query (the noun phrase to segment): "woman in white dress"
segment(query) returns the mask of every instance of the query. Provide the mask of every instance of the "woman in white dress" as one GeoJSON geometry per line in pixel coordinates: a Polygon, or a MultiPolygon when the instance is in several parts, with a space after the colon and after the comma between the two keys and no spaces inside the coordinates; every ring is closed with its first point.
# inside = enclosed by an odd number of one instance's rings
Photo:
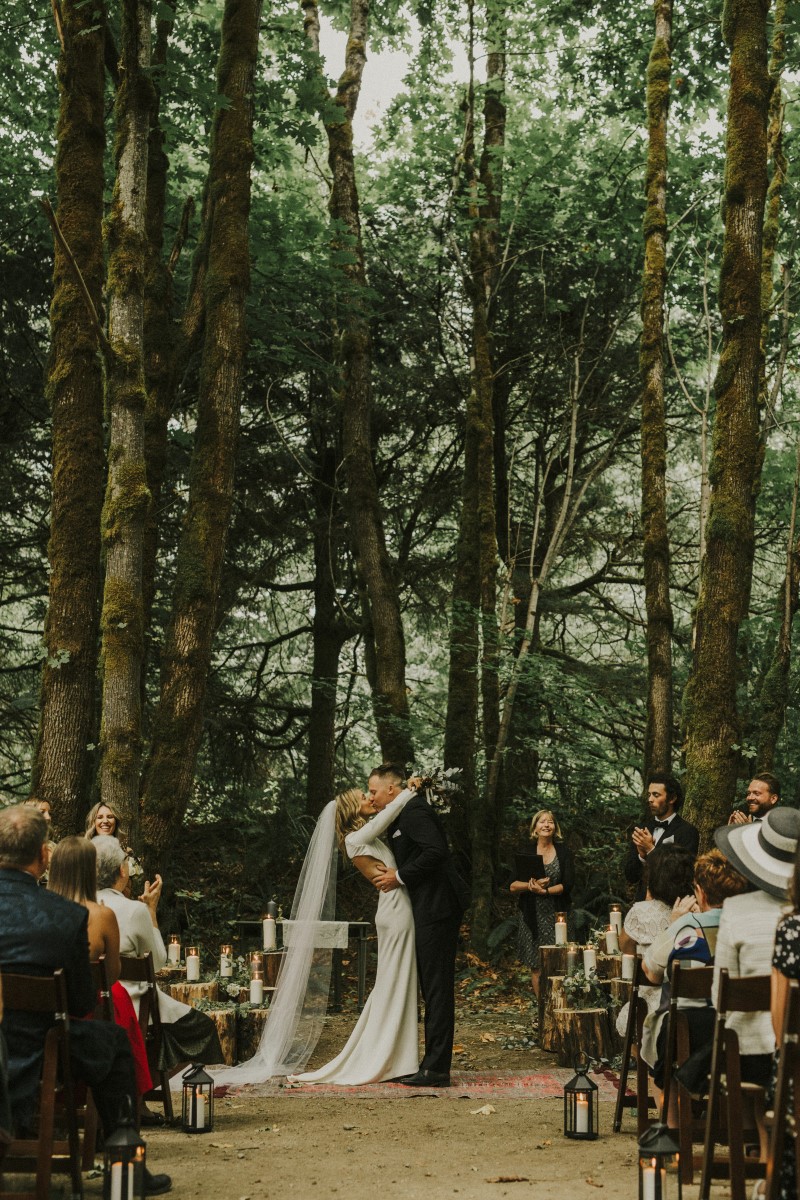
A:
{"type": "MultiPolygon", "coordinates": [[[[378,961],[374,987],[344,1048],[333,1060],[316,1070],[288,1077],[290,1082],[303,1084],[332,1083],[351,1086],[387,1080],[415,1073],[418,1069],[419,1051],[417,1004],[417,978],[413,914],[406,889],[398,888],[380,894],[375,920],[378,940],[378,961]]],[[[396,863],[387,841],[381,839],[414,792],[414,787],[409,787],[398,795],[381,813],[364,824],[364,814],[370,810],[361,793],[353,789],[336,797],[336,829],[340,847],[369,882],[387,867],[396,868],[396,863]]]]}

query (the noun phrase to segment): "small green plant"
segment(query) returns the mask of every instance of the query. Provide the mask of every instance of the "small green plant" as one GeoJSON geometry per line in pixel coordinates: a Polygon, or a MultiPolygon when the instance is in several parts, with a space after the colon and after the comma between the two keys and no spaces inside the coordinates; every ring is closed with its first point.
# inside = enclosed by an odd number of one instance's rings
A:
{"type": "Polygon", "coordinates": [[[603,989],[594,970],[590,971],[588,975],[580,968],[573,974],[564,978],[562,986],[568,1005],[577,1009],[608,1007],[609,998],[603,989]]]}

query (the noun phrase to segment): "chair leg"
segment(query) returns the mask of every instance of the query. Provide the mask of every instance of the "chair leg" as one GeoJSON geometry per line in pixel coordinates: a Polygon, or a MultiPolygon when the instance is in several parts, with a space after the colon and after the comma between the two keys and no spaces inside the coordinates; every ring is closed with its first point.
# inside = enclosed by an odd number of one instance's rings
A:
{"type": "Polygon", "coordinates": [[[680,1153],[680,1166],[682,1183],[691,1185],[694,1181],[694,1164],[692,1130],[692,1102],[690,1093],[681,1084],[677,1082],[678,1128],[678,1133],[680,1153]]]}
{"type": "Polygon", "coordinates": [[[636,1076],[637,1084],[636,1090],[637,1100],[637,1136],[641,1138],[649,1126],[649,1103],[650,1099],[649,1088],[649,1078],[647,1066],[640,1053],[637,1056],[636,1076]]]}
{"type": "Polygon", "coordinates": [[[55,1098],[57,1083],[57,1067],[56,1056],[53,1052],[49,1054],[46,1040],[45,1051],[45,1063],[41,1081],[36,1180],[36,1200],[49,1200],[52,1169],[52,1160],[54,1140],[55,1114],[55,1098]]]}
{"type": "Polygon", "coordinates": [[[81,1169],[86,1172],[93,1169],[97,1140],[99,1121],[97,1110],[90,1091],[89,1091],[85,1108],[82,1155],[81,1169]]]}
{"type": "Polygon", "coordinates": [[[707,1104],[705,1132],[703,1149],[699,1200],[709,1200],[710,1194],[712,1169],[715,1147],[715,1138],[714,1134],[716,1115],[719,1104],[721,1044],[721,1030],[715,1029],[707,1104]]]}
{"type": "Polygon", "coordinates": [[[620,1074],[613,1126],[613,1131],[617,1133],[621,1132],[621,1127],[628,1081],[630,1057],[632,1052],[637,1011],[637,1005],[633,997],[630,1002],[624,1043],[622,1053],[622,1066],[620,1074]]]}

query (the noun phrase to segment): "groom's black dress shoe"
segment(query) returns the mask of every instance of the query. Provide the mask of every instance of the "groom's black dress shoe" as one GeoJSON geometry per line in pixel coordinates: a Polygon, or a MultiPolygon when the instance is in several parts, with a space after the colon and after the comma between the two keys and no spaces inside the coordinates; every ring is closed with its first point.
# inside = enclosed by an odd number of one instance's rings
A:
{"type": "Polygon", "coordinates": [[[425,1069],[399,1080],[403,1085],[414,1087],[447,1087],[451,1086],[450,1074],[446,1073],[436,1072],[425,1069]]]}
{"type": "Polygon", "coordinates": [[[149,1169],[145,1168],[144,1189],[145,1196],[151,1196],[163,1194],[171,1190],[172,1184],[171,1176],[163,1173],[157,1174],[152,1173],[149,1169]]]}

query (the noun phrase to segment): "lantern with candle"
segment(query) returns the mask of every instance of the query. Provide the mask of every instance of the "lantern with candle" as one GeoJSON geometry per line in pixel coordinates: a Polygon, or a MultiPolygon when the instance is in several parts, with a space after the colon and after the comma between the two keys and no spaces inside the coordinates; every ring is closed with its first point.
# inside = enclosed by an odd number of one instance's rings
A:
{"type": "Polygon", "coordinates": [[[168,963],[171,965],[177,965],[180,961],[181,955],[180,934],[170,934],[167,952],[168,963]]]}
{"type": "Polygon", "coordinates": [[[220,978],[232,978],[233,974],[233,947],[229,944],[222,944],[220,950],[220,966],[219,970],[220,978]]]}
{"type": "Polygon", "coordinates": [[[564,1136],[575,1139],[592,1140],[598,1138],[599,1116],[599,1091],[597,1086],[588,1076],[589,1063],[585,1061],[575,1064],[576,1075],[564,1086],[564,1136]]]}
{"type": "Polygon", "coordinates": [[[567,913],[560,912],[555,915],[555,944],[558,946],[566,946],[568,941],[567,932],[567,913]]]}
{"type": "Polygon", "coordinates": [[[145,1193],[146,1148],[136,1129],[130,1100],[127,1100],[127,1111],[116,1130],[104,1140],[104,1163],[103,1200],[143,1200],[145,1193]]]}
{"type": "Polygon", "coordinates": [[[199,982],[200,978],[200,954],[198,946],[187,946],[186,953],[186,978],[187,982],[199,982]]]}
{"type": "Polygon", "coordinates": [[[187,1133],[204,1133],[213,1131],[213,1097],[214,1085],[212,1077],[206,1072],[202,1064],[195,1064],[182,1075],[182,1130],[187,1133]]]}
{"type": "Polygon", "coordinates": [[[656,1124],[647,1129],[639,1141],[639,1200],[681,1200],[682,1192],[679,1147],[671,1131],[664,1124],[656,1124]]]}

